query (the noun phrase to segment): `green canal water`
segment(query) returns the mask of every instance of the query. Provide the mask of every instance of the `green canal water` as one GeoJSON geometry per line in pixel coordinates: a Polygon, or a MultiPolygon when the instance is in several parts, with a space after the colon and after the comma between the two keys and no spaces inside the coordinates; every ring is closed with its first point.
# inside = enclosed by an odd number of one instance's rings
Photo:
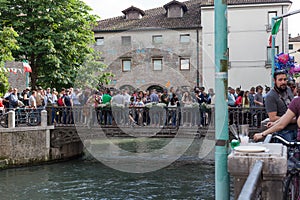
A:
{"type": "Polygon", "coordinates": [[[118,200],[119,199],[164,199],[206,199],[204,200],[214,199],[214,166],[206,164],[174,164],[159,170],[147,173],[136,174],[123,172],[112,169],[96,161],[89,161],[81,159],[54,164],[21,168],[8,169],[0,171],[0,199],[10,200],[24,200],[31,199],[35,200],[52,199],[68,199],[72,200],[79,199],[85,200],[110,199],[118,200]]]}

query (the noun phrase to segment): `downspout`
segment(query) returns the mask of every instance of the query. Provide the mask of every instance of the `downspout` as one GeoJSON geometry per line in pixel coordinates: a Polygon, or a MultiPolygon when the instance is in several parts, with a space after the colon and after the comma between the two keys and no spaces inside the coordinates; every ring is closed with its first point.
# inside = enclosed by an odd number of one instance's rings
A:
{"type": "MultiPolygon", "coordinates": [[[[197,39],[196,50],[197,55],[196,62],[197,70],[196,77],[197,75],[196,80],[196,86],[199,87],[200,85],[200,59],[199,61],[200,57],[199,53],[200,51],[199,36],[199,29],[197,29],[196,32],[196,38],[197,36],[196,41],[197,39]]],[[[201,81],[202,83],[202,80],[201,81]]]]}

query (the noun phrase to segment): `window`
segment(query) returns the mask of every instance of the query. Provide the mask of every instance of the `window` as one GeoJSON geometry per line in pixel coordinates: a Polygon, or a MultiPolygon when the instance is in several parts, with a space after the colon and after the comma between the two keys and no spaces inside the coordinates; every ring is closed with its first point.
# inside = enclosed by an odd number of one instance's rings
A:
{"type": "Polygon", "coordinates": [[[190,58],[180,58],[180,70],[190,70],[190,58]]]}
{"type": "Polygon", "coordinates": [[[289,44],[289,50],[293,50],[293,44],[289,44]]]}
{"type": "Polygon", "coordinates": [[[156,71],[162,70],[162,59],[160,58],[153,58],[152,60],[153,66],[153,70],[156,71]]]}
{"type": "Polygon", "coordinates": [[[131,59],[129,58],[125,59],[123,59],[122,62],[122,71],[124,72],[132,70],[131,69],[131,59]]]}
{"type": "Polygon", "coordinates": [[[183,43],[189,43],[190,41],[190,35],[188,34],[184,34],[180,35],[180,42],[183,43]]]}
{"type": "Polygon", "coordinates": [[[270,27],[271,29],[272,22],[272,18],[277,16],[277,12],[275,11],[272,11],[268,12],[268,24],[270,27]]]}
{"type": "Polygon", "coordinates": [[[97,46],[104,45],[104,37],[99,37],[94,39],[96,39],[96,44],[97,46]]]}
{"type": "Polygon", "coordinates": [[[155,35],[153,36],[152,37],[152,43],[157,44],[161,44],[162,42],[162,35],[155,35]]]}
{"type": "MultiPolygon", "coordinates": [[[[267,63],[265,64],[270,65],[272,64],[272,48],[271,47],[267,47],[267,63]]],[[[278,46],[276,46],[275,49],[275,55],[278,54],[278,46]]]]}
{"type": "Polygon", "coordinates": [[[122,41],[122,45],[130,45],[131,43],[131,36],[123,36],[121,37],[122,41]]]}

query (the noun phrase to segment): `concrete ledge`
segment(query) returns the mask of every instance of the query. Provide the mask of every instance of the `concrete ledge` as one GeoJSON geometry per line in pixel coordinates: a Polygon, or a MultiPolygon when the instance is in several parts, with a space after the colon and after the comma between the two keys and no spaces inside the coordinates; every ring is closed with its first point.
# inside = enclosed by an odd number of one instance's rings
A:
{"type": "Polygon", "coordinates": [[[50,130],[54,129],[54,126],[52,125],[50,126],[43,127],[41,126],[29,126],[23,127],[7,128],[0,128],[0,133],[12,132],[16,132],[31,131],[35,131],[50,130]]]}
{"type": "Polygon", "coordinates": [[[235,199],[237,199],[242,189],[245,182],[253,167],[257,160],[261,160],[263,162],[262,173],[262,181],[261,185],[262,191],[262,199],[272,199],[276,200],[282,199],[283,189],[283,181],[286,175],[287,169],[287,148],[281,144],[274,143],[268,144],[253,144],[249,144],[250,145],[266,147],[268,151],[262,152],[243,152],[233,151],[228,157],[228,170],[230,174],[234,177],[234,187],[235,199]]]}
{"type": "Polygon", "coordinates": [[[0,160],[0,169],[5,168],[8,166],[8,160],[6,159],[4,160],[0,160]]]}

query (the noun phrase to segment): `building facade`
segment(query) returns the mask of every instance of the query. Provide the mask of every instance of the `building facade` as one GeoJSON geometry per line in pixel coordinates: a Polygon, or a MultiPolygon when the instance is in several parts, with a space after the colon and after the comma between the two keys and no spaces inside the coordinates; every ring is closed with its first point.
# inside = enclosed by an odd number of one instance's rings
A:
{"type": "MultiPolygon", "coordinates": [[[[102,53],[101,61],[108,65],[108,70],[116,75],[110,85],[117,88],[128,86],[135,88],[146,89],[153,87],[172,87],[192,88],[196,86],[204,86],[208,88],[214,88],[214,76],[215,72],[214,57],[214,6],[212,0],[191,0],[183,2],[172,1],[161,7],[144,11],[132,6],[122,11],[124,15],[117,17],[99,21],[98,26],[94,28],[96,42],[94,48],[102,53]]],[[[245,89],[258,85],[271,85],[271,48],[267,45],[271,29],[270,22],[272,17],[287,13],[292,2],[285,0],[228,0],[228,24],[229,68],[229,85],[233,87],[240,86],[245,89]]],[[[276,38],[276,51],[280,52],[288,50],[288,21],[284,19],[276,38]]]]}
{"type": "MultiPolygon", "coordinates": [[[[241,86],[243,90],[248,90],[253,86],[261,85],[264,86],[266,85],[271,86],[271,63],[272,59],[271,54],[271,46],[269,46],[269,38],[271,34],[271,21],[272,17],[281,15],[287,13],[291,3],[290,1],[280,0],[228,0],[228,38],[229,58],[228,81],[228,85],[235,88],[241,86]]],[[[203,73],[205,78],[204,85],[209,85],[210,87],[214,87],[214,73],[214,43],[214,7],[210,3],[201,7],[202,36],[203,48],[203,73]]],[[[276,36],[275,49],[276,53],[287,52],[288,48],[288,23],[287,19],[284,19],[276,36]]]]}
{"type": "Polygon", "coordinates": [[[298,37],[289,38],[289,51],[290,55],[294,56],[295,62],[298,62],[296,63],[300,64],[300,35],[296,36],[298,37]]]}
{"type": "Polygon", "coordinates": [[[191,88],[202,83],[201,74],[202,65],[201,62],[201,26],[200,5],[197,1],[193,1],[184,3],[172,1],[162,7],[143,11],[133,6],[123,11],[124,16],[114,18],[100,21],[97,27],[94,28],[96,42],[94,48],[98,51],[102,52],[102,61],[108,66],[108,70],[115,74],[114,80],[110,84],[111,87],[121,88],[125,86],[146,90],[153,87],[160,89],[167,87],[180,87],[191,88]]]}

